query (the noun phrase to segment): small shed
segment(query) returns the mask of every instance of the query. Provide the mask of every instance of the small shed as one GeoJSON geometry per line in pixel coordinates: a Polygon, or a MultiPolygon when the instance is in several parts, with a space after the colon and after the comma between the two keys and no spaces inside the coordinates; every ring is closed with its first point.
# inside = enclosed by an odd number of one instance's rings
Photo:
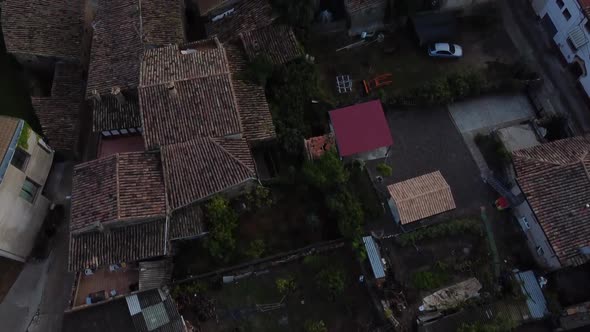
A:
{"type": "Polygon", "coordinates": [[[354,105],[330,111],[329,114],[331,122],[331,127],[335,137],[337,147],[340,157],[344,159],[371,160],[385,158],[393,141],[389,125],[384,113],[380,100],[375,100],[368,102],[354,105]]]}
{"type": "Polygon", "coordinates": [[[549,313],[546,300],[535,275],[533,271],[529,270],[530,271],[515,272],[514,275],[521,288],[521,290],[526,299],[527,306],[530,312],[531,319],[543,319],[549,313]]]}
{"type": "Polygon", "coordinates": [[[385,280],[386,275],[385,274],[385,268],[383,264],[382,258],[380,254],[379,248],[372,237],[373,236],[364,236],[363,240],[374,276],[376,280],[377,285],[381,285],[385,280]]]}
{"type": "Polygon", "coordinates": [[[387,187],[390,196],[388,203],[391,209],[395,221],[403,225],[407,224],[457,208],[456,207],[450,187],[440,172],[440,170],[393,184],[387,187]]]}

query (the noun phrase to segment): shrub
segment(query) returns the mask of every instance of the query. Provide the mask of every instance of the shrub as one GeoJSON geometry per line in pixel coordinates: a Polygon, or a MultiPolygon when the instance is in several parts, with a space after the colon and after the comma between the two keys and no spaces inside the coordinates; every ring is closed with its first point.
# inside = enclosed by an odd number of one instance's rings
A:
{"type": "Polygon", "coordinates": [[[377,170],[380,175],[383,176],[387,177],[392,175],[392,168],[388,165],[385,163],[379,163],[376,167],[377,170]]]}
{"type": "Polygon", "coordinates": [[[305,332],[327,332],[328,330],[325,324],[322,320],[318,321],[306,321],[304,327],[305,332]]]}
{"type": "Polygon", "coordinates": [[[325,152],[318,160],[312,161],[306,161],[303,166],[302,172],[307,183],[320,190],[325,192],[330,190],[339,185],[346,183],[348,180],[350,175],[334,150],[330,150],[325,152]]]}
{"type": "Polygon", "coordinates": [[[261,185],[259,185],[245,195],[245,198],[247,203],[248,209],[258,209],[267,208],[272,206],[273,202],[272,194],[270,189],[261,185]]]}
{"type": "Polygon", "coordinates": [[[326,295],[333,300],[338,296],[341,295],[344,290],[346,279],[345,273],[342,269],[332,266],[324,269],[319,272],[316,276],[316,283],[318,287],[321,291],[325,292],[326,295]]]}
{"type": "Polygon", "coordinates": [[[191,282],[180,284],[175,285],[172,289],[171,294],[173,298],[177,298],[182,295],[193,295],[202,293],[208,290],[209,288],[205,282],[201,281],[194,281],[196,282],[191,282]]]}
{"type": "Polygon", "coordinates": [[[362,225],[364,221],[364,213],[359,201],[353,196],[349,190],[343,189],[337,193],[328,197],[327,203],[329,211],[338,219],[338,227],[341,234],[347,239],[352,240],[360,237],[362,232],[362,225]]]}
{"type": "Polygon", "coordinates": [[[296,291],[295,290],[297,286],[295,280],[292,276],[288,276],[290,277],[276,279],[275,282],[277,289],[281,295],[286,295],[294,291],[296,291]]]}
{"type": "Polygon", "coordinates": [[[245,253],[248,257],[256,259],[261,257],[264,253],[266,249],[265,247],[266,247],[264,240],[260,239],[258,239],[251,242],[250,243],[245,253]]]}
{"type": "Polygon", "coordinates": [[[25,122],[20,135],[18,139],[17,146],[25,150],[29,149],[28,148],[28,141],[30,137],[32,130],[30,126],[25,122]]]}
{"type": "Polygon", "coordinates": [[[449,281],[449,277],[445,270],[435,267],[435,269],[428,271],[422,271],[414,273],[411,278],[411,283],[414,288],[421,290],[430,290],[439,288],[445,285],[449,281]]]}
{"type": "Polygon", "coordinates": [[[396,238],[397,243],[403,246],[408,246],[424,240],[434,239],[442,237],[447,237],[457,235],[466,234],[466,233],[475,235],[480,237],[484,235],[481,224],[478,220],[464,219],[457,220],[443,222],[443,223],[422,228],[412,232],[403,234],[396,238]]]}
{"type": "Polygon", "coordinates": [[[206,247],[208,248],[210,253],[214,258],[226,261],[229,259],[229,255],[235,248],[235,239],[234,234],[238,224],[238,217],[235,211],[230,207],[228,201],[218,195],[206,204],[206,213],[209,224],[209,234],[205,242],[206,247]]]}

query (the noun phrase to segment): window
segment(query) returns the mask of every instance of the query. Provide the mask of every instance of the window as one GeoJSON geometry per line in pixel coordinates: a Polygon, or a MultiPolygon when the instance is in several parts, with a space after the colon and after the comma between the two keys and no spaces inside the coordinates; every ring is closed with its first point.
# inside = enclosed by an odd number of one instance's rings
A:
{"type": "Polygon", "coordinates": [[[538,246],[536,247],[536,251],[539,256],[543,256],[544,254],[544,249],[543,251],[542,247],[538,246]]]}
{"type": "Polygon", "coordinates": [[[28,163],[30,156],[29,154],[20,148],[17,147],[12,158],[11,163],[13,166],[24,172],[28,163]]]}
{"type": "Polygon", "coordinates": [[[563,11],[563,14],[567,21],[568,20],[571,18],[571,14],[567,8],[563,11]]]}
{"type": "Polygon", "coordinates": [[[521,223],[524,229],[528,230],[529,228],[530,230],[530,224],[529,224],[527,219],[525,218],[527,217],[524,217],[520,218],[521,223]]]}
{"type": "Polygon", "coordinates": [[[33,203],[36,197],[40,186],[33,182],[29,179],[27,178],[23,184],[22,189],[21,187],[20,197],[21,197],[29,202],[33,203]]]}
{"type": "Polygon", "coordinates": [[[564,7],[564,3],[563,0],[557,0],[556,2],[558,6],[560,9],[564,7]]]}

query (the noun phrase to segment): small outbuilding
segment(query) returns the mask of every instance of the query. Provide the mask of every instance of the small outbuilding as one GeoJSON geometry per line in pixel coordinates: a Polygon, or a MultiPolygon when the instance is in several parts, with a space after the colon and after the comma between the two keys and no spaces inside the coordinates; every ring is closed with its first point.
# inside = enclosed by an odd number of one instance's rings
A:
{"type": "Polygon", "coordinates": [[[386,278],[385,269],[378,245],[375,242],[372,236],[364,236],[363,240],[367,253],[375,281],[378,287],[382,285],[386,278]]]}
{"type": "Polygon", "coordinates": [[[456,207],[450,187],[440,172],[440,170],[387,186],[390,196],[388,202],[394,218],[397,223],[404,225],[429,217],[451,210],[455,209],[456,207]]]}
{"type": "Polygon", "coordinates": [[[329,112],[331,124],[331,128],[334,134],[338,151],[341,158],[349,160],[372,160],[386,157],[393,142],[391,132],[380,101],[374,100],[369,102],[354,105],[334,110],[329,112]]]}

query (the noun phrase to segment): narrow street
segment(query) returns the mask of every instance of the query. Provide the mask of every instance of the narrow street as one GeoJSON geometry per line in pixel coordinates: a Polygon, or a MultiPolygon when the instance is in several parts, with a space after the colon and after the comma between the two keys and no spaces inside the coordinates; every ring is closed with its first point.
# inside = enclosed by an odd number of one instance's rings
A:
{"type": "Polygon", "coordinates": [[[547,111],[565,114],[569,119],[571,128],[575,134],[581,134],[590,131],[590,112],[584,100],[586,98],[576,86],[576,78],[561,64],[558,51],[553,49],[553,42],[543,29],[532,9],[528,0],[499,0],[505,28],[523,58],[532,65],[541,75],[544,81],[543,88],[536,94],[547,111]]]}

